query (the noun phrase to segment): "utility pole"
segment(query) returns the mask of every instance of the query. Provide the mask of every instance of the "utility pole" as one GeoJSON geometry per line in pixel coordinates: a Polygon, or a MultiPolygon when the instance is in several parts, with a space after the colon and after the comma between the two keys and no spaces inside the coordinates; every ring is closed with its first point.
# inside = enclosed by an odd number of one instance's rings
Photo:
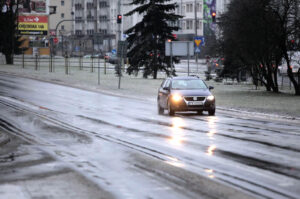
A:
{"type": "MultiPolygon", "coordinates": [[[[198,36],[197,27],[198,29],[197,24],[198,24],[197,21],[198,23],[197,16],[197,0],[194,0],[194,8],[195,22],[195,36],[196,38],[198,36]]],[[[196,51],[195,55],[195,59],[197,68],[197,74],[198,72],[198,54],[196,51]]]]}
{"type": "MultiPolygon", "coordinates": [[[[119,90],[121,86],[121,75],[122,77],[121,71],[122,73],[121,66],[121,57],[118,58],[118,62],[119,78],[118,86],[119,90]]],[[[121,47],[118,44],[119,41],[121,41],[121,23],[116,23],[118,24],[117,37],[117,48],[121,47]]],[[[121,15],[121,0],[118,0],[117,10],[118,12],[117,11],[117,16],[121,15]]],[[[118,18],[117,19],[118,21],[118,18]]]]}
{"type": "MultiPolygon", "coordinates": [[[[118,23],[118,27],[117,34],[118,32],[117,41],[119,41],[121,40],[121,23],[118,23]]],[[[118,4],[117,9],[118,15],[121,15],[121,0],[118,0],[118,4]]]]}

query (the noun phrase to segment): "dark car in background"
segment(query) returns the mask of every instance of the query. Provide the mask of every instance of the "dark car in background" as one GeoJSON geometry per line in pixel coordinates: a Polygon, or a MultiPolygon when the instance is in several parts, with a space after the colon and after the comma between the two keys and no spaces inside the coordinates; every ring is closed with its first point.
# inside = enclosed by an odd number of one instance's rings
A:
{"type": "Polygon", "coordinates": [[[108,52],[110,53],[105,53],[104,57],[105,61],[110,63],[113,64],[117,64],[118,63],[118,59],[116,55],[112,53],[108,52]]]}
{"type": "Polygon", "coordinates": [[[182,112],[189,111],[197,111],[198,114],[202,114],[203,111],[208,111],[208,115],[214,115],[216,107],[215,98],[210,91],[214,87],[208,87],[203,80],[196,76],[187,76],[183,77],[171,77],[164,80],[161,85],[158,92],[157,102],[158,108],[158,113],[163,114],[165,109],[167,109],[170,116],[174,115],[178,111],[182,112]]]}

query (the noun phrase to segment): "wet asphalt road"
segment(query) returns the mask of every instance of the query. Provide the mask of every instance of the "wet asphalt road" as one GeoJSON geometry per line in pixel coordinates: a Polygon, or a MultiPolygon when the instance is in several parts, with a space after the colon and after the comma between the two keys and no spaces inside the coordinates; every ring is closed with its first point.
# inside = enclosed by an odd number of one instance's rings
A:
{"type": "Polygon", "coordinates": [[[0,127],[44,150],[60,161],[65,163],[118,198],[195,198],[218,197],[217,190],[203,189],[194,182],[201,181],[203,176],[210,180],[237,188],[258,198],[300,198],[300,124],[290,122],[267,119],[261,120],[248,117],[246,115],[236,116],[226,112],[217,112],[215,116],[187,114],[178,114],[174,117],[157,114],[156,104],[146,101],[91,92],[69,87],[5,75],[0,75],[0,127]],[[161,161],[167,165],[161,165],[161,161]]]}

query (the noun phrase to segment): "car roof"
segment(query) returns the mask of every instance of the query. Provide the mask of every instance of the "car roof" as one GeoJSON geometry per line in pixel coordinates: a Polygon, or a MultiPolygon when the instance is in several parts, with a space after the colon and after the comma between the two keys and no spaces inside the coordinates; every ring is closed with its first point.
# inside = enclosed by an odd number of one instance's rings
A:
{"type": "Polygon", "coordinates": [[[177,77],[172,77],[169,79],[173,80],[171,79],[176,80],[185,80],[196,79],[200,79],[200,80],[202,79],[197,76],[175,76],[177,77]]]}

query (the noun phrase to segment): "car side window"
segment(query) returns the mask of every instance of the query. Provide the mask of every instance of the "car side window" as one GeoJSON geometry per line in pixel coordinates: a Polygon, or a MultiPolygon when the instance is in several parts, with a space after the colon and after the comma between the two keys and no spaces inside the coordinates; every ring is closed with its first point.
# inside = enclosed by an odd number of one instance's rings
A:
{"type": "Polygon", "coordinates": [[[160,86],[162,89],[166,81],[165,79],[161,84],[160,86]]]}
{"type": "Polygon", "coordinates": [[[167,80],[164,85],[164,87],[168,87],[169,89],[170,85],[170,80],[167,80]]]}

